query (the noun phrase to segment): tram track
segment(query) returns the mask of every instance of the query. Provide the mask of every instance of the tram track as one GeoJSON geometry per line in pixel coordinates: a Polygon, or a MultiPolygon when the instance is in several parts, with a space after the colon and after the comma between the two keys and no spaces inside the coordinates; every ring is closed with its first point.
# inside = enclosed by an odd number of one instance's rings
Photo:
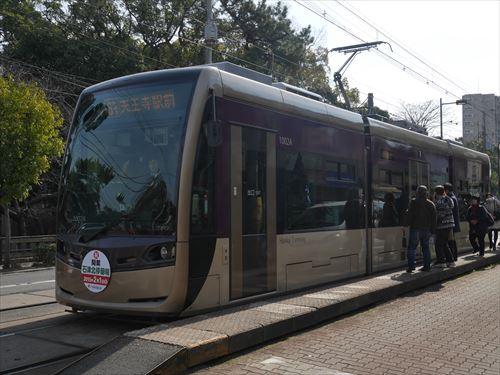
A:
{"type": "Polygon", "coordinates": [[[10,375],[19,374],[24,374],[26,375],[30,373],[42,374],[46,373],[48,374],[52,374],[55,366],[57,366],[56,371],[58,371],[63,368],[67,365],[77,360],[99,347],[95,347],[88,349],[83,349],[79,352],[75,352],[46,360],[41,361],[27,365],[25,365],[0,371],[0,374],[10,375]]]}
{"type": "Polygon", "coordinates": [[[95,349],[126,332],[160,323],[156,320],[110,313],[106,314],[91,312],[82,312],[74,313],[68,310],[64,310],[64,306],[43,304],[29,307],[25,306],[7,311],[2,312],[2,321],[0,325],[0,374],[51,374],[61,369],[95,349]]]}
{"type": "Polygon", "coordinates": [[[31,308],[39,306],[50,305],[57,304],[57,302],[55,301],[51,301],[47,302],[44,302],[26,305],[23,305],[5,308],[0,308],[0,313],[8,311],[17,310],[19,310],[31,308]]]}

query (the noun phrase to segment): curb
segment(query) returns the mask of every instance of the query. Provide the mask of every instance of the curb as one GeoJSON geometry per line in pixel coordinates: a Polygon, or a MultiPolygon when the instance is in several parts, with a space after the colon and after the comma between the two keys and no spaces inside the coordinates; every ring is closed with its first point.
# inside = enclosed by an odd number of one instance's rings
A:
{"type": "MultiPolygon", "coordinates": [[[[355,279],[341,285],[336,284],[313,289],[303,292],[272,298],[264,301],[185,319],[181,321],[125,333],[122,337],[127,340],[127,348],[121,347],[120,352],[129,354],[112,353],[115,359],[102,359],[102,354],[90,355],[63,370],[62,374],[72,374],[76,370],[90,374],[97,374],[105,367],[108,373],[145,373],[149,375],[177,374],[199,365],[301,330],[375,304],[385,302],[406,293],[448,280],[500,262],[500,254],[489,255],[485,257],[471,260],[468,256],[461,258],[465,261],[453,268],[408,274],[400,271],[355,279]],[[140,347],[144,345],[163,353],[162,360],[149,365],[149,371],[144,372],[145,366],[135,365],[140,359],[130,355],[133,351],[131,347],[140,347]],[[123,372],[123,367],[114,371],[113,364],[119,359],[118,363],[129,363],[128,372],[123,372]],[[357,285],[357,289],[350,289],[355,296],[347,297],[340,289],[353,288],[357,285]],[[364,292],[361,288],[372,289],[364,292]]],[[[110,353],[110,349],[105,346],[103,350],[110,353]]]]}
{"type": "Polygon", "coordinates": [[[51,266],[49,267],[38,267],[40,268],[35,267],[16,269],[6,269],[0,268],[0,275],[4,275],[17,273],[32,272],[50,270],[54,270],[55,272],[55,266],[51,266]]]}

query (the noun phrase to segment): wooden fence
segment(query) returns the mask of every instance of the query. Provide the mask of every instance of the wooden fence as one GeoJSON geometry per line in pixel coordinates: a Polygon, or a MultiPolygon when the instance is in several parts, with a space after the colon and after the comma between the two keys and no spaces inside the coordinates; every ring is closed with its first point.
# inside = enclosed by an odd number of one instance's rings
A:
{"type": "MultiPolygon", "coordinates": [[[[56,235],[41,235],[37,236],[15,236],[10,238],[10,263],[26,262],[31,261],[35,255],[34,250],[45,244],[55,244],[56,240],[56,235]]],[[[4,265],[7,248],[6,237],[0,237],[1,259],[4,265]]]]}

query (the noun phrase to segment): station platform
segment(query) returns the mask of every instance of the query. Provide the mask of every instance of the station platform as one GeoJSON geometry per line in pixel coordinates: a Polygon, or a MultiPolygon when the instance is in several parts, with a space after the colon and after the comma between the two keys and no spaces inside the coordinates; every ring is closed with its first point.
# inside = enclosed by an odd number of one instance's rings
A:
{"type": "Polygon", "coordinates": [[[500,263],[500,252],[487,252],[484,257],[463,254],[456,263],[456,267],[443,269],[435,268],[428,272],[406,273],[404,269],[352,279],[346,282],[326,285],[287,295],[217,311],[139,330],[128,332],[97,349],[60,371],[59,374],[153,374],[157,375],[181,373],[193,367],[313,326],[368,306],[384,302],[411,291],[442,282],[493,264],[500,263]]]}

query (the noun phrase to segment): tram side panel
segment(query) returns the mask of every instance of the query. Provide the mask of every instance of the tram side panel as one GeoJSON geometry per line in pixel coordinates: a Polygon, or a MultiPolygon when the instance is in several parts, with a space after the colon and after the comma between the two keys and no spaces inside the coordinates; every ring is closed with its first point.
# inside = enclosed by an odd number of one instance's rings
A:
{"type": "MultiPolygon", "coordinates": [[[[276,247],[276,291],[286,291],[336,280],[365,273],[366,259],[363,202],[364,171],[363,166],[364,137],[362,133],[323,125],[301,118],[226,99],[218,99],[218,115],[222,129],[222,143],[217,146],[213,175],[217,176],[215,180],[215,204],[214,219],[217,223],[216,240],[209,243],[207,236],[195,239],[193,222],[191,227],[190,248],[190,281],[186,306],[189,311],[209,306],[209,295],[214,305],[223,304],[231,301],[230,291],[233,278],[230,258],[232,254],[228,218],[232,221],[238,218],[230,217],[229,200],[233,193],[229,183],[230,157],[230,128],[236,124],[244,128],[266,129],[276,133],[276,202],[269,202],[267,209],[276,209],[277,234],[275,239],[276,247]],[[196,273],[191,263],[204,262],[205,271],[196,273]],[[199,255],[203,252],[212,253],[212,256],[199,255]],[[212,246],[213,250],[208,250],[207,246],[212,246]]],[[[193,186],[193,207],[201,207],[195,194],[193,186]]]]}
{"type": "Polygon", "coordinates": [[[280,290],[290,290],[366,273],[366,248],[364,224],[364,188],[365,184],[364,157],[364,138],[362,133],[331,127],[324,126],[298,118],[285,118],[280,122],[277,152],[278,194],[278,236],[277,240],[278,252],[278,277],[280,290]]]}

